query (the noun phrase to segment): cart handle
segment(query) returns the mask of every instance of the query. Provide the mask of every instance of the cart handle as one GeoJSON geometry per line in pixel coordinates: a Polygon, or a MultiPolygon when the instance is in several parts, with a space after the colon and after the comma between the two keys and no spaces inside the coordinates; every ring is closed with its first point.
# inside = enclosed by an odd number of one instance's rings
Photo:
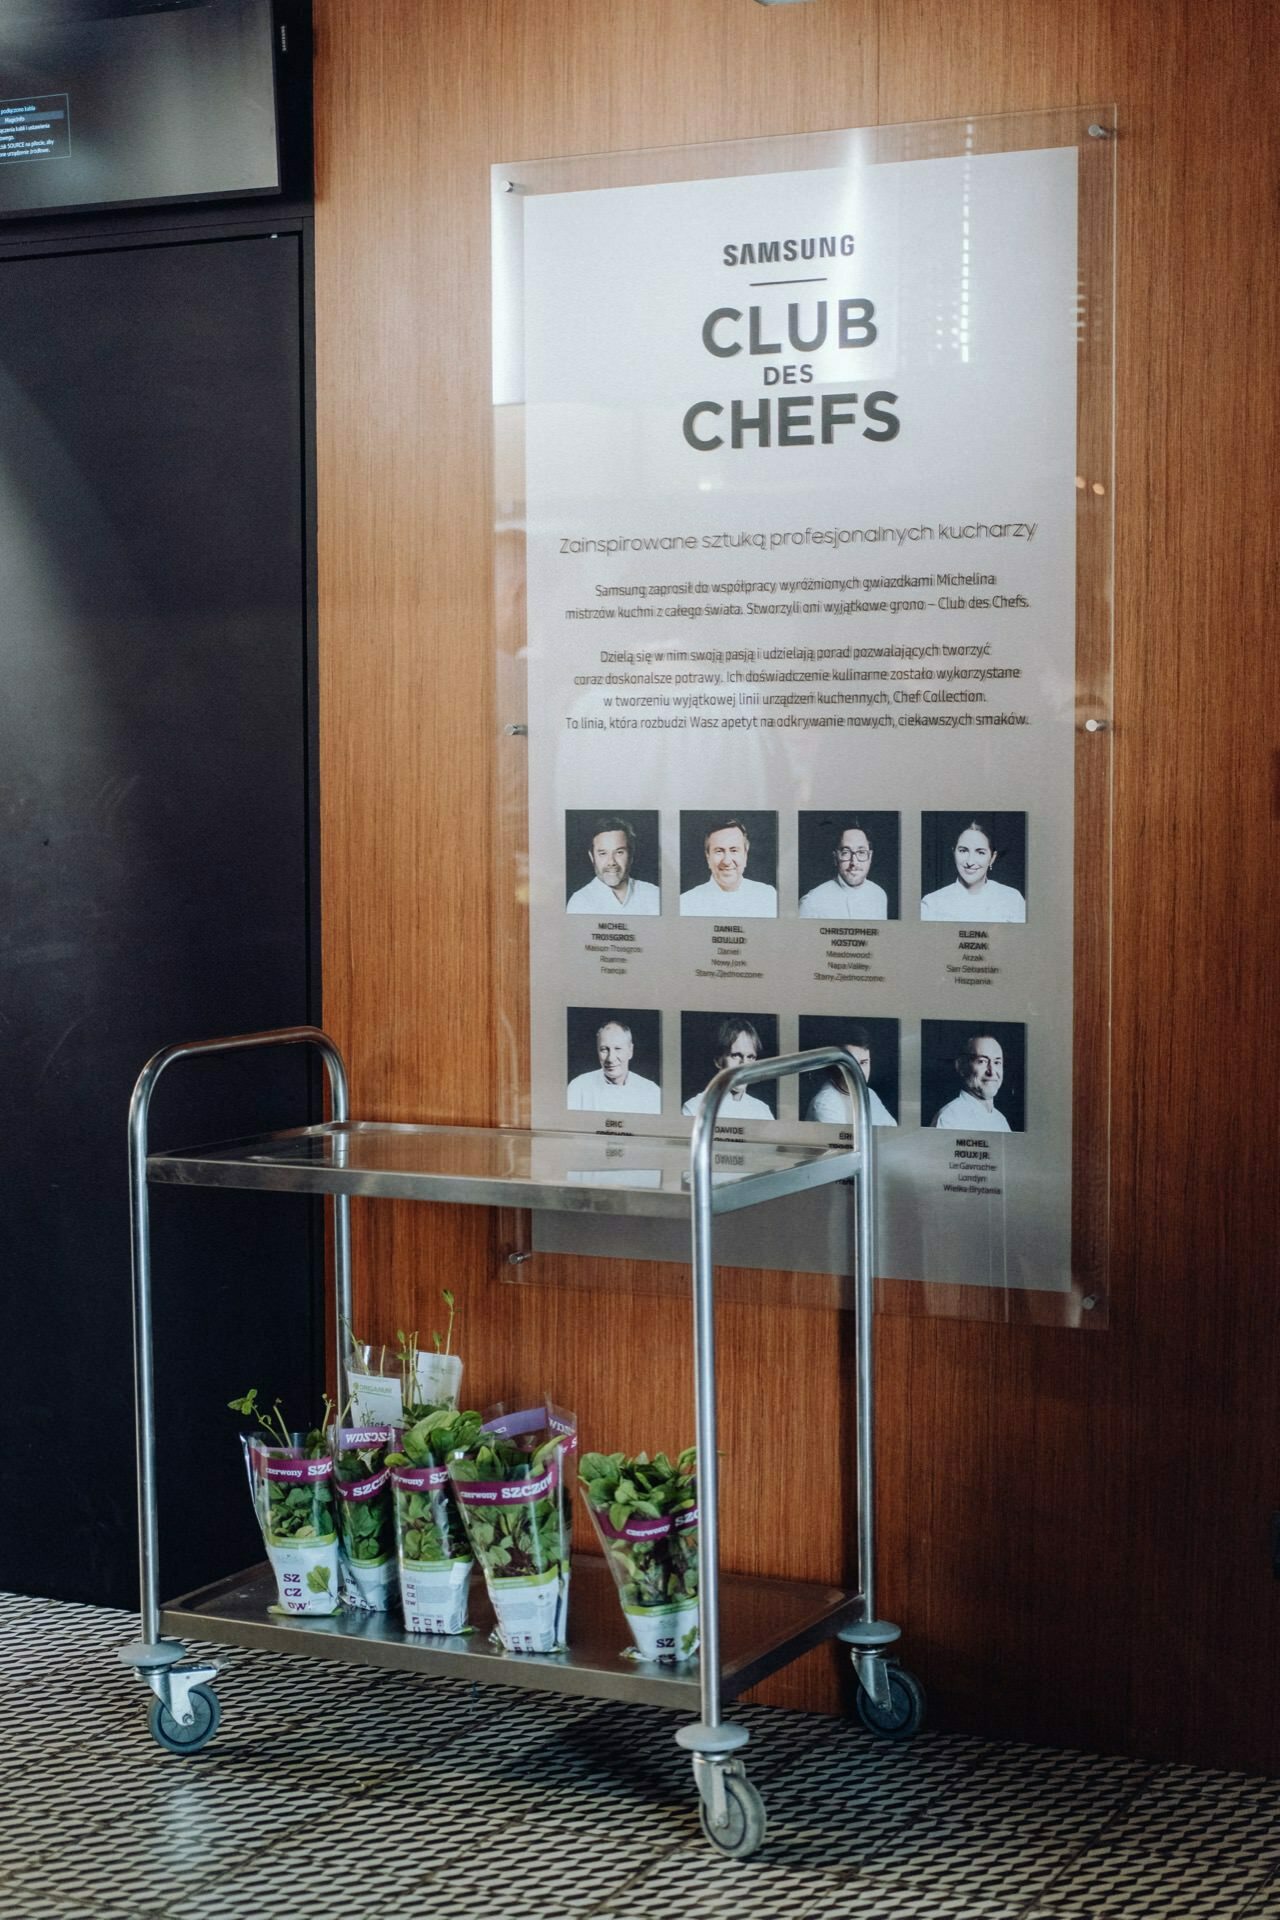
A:
{"type": "Polygon", "coordinates": [[[753,1083],[833,1067],[841,1072],[858,1119],[855,1140],[858,1148],[855,1277],[857,1409],[858,1559],[859,1586],[867,1619],[874,1619],[874,1498],[872,1328],[875,1239],[873,1178],[874,1166],[873,1131],[868,1085],[859,1065],[846,1048],[829,1046],[721,1070],[709,1083],[694,1124],[691,1147],[692,1243],[695,1403],[698,1470],[701,1724],[708,1729],[721,1725],[721,1655],[719,1601],[719,1543],[714,1294],[712,1243],[712,1156],[715,1128],[722,1104],[733,1090],[753,1083]]]}
{"type": "MultiPolygon", "coordinates": [[[[150,1232],[147,1174],[149,1110],[152,1096],[161,1074],[178,1059],[277,1045],[307,1044],[321,1053],[327,1071],[333,1122],[341,1126],[350,1119],[347,1069],[336,1043],[318,1027],[300,1026],[168,1046],[152,1056],[140,1072],[131,1097],[128,1122],[138,1504],[141,1642],[144,1649],[160,1646],[150,1232]]],[[[334,1204],[335,1281],[338,1304],[338,1377],[341,1382],[343,1324],[352,1318],[349,1197],[337,1195],[334,1204]]]]}

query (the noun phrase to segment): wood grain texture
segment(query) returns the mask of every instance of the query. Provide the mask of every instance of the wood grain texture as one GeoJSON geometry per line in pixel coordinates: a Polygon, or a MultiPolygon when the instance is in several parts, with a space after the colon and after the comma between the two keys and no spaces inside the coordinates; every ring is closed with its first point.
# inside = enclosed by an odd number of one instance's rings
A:
{"type": "MultiPolygon", "coordinates": [[[[480,1123],[496,1116],[509,998],[489,963],[492,912],[505,913],[520,883],[491,816],[497,728],[489,390],[488,168],[494,161],[1119,101],[1114,807],[1110,1329],[1097,1335],[1016,1322],[882,1315],[878,1347],[881,1598],[946,1725],[1242,1767],[1280,1765],[1280,1611],[1266,1558],[1267,1517],[1280,1502],[1275,1436],[1280,1280],[1275,1253],[1277,1005],[1272,903],[1279,833],[1269,798],[1276,741],[1274,434],[1270,385],[1280,330],[1268,245],[1276,200],[1277,65],[1270,10],[1251,0],[1206,10],[1186,0],[834,0],[775,10],[729,0],[316,0],[321,719],[326,1022],[350,1057],[356,1113],[480,1123]]],[[[501,1283],[504,1223],[460,1210],[356,1208],[360,1309],[371,1331],[430,1321],[435,1288],[460,1291],[470,1380],[493,1396],[553,1384],[605,1445],[680,1444],[691,1432],[688,1303],[677,1276],[640,1292],[501,1283]]],[[[850,1320],[827,1307],[790,1305],[782,1276],[720,1312],[728,1563],[823,1579],[848,1572],[850,1320]],[[793,1450],[773,1438],[780,1405],[830,1446],[831,1472],[796,1511],[793,1450]]],[[[834,1708],[848,1682],[829,1648],[775,1678],[765,1697],[834,1708]]]]}

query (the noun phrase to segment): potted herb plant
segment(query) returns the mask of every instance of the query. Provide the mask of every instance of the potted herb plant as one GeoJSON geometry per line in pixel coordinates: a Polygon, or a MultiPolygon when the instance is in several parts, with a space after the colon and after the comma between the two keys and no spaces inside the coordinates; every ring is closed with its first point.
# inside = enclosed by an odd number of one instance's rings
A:
{"type": "Polygon", "coordinates": [[[334,1467],[325,1433],[333,1405],[326,1398],[324,1422],[306,1434],[287,1429],[278,1400],[266,1415],[258,1404],[257,1389],[252,1389],[228,1404],[232,1410],[259,1421],[257,1430],[241,1436],[250,1485],[268,1557],[277,1580],[278,1610],[291,1614],[333,1614],[339,1607],[339,1548],[333,1490],[334,1467]]]}
{"type": "Polygon", "coordinates": [[[344,1605],[371,1612],[387,1612],[394,1597],[397,1580],[397,1557],[391,1474],[385,1460],[394,1435],[391,1427],[346,1427],[337,1424],[329,1429],[340,1543],[340,1593],[344,1605]]]}
{"type": "Polygon", "coordinates": [[[576,1434],[575,1418],[546,1404],[511,1414],[499,1411],[486,1420],[471,1442],[452,1451],[448,1468],[473,1551],[483,1571],[496,1620],[496,1637],[508,1651],[538,1653],[564,1649],[566,1642],[570,1570],[571,1482],[576,1434]]]}
{"type": "Polygon", "coordinates": [[[665,1454],[586,1453],[580,1463],[580,1483],[640,1659],[671,1664],[692,1658],[698,1649],[698,1602],[696,1449],[688,1448],[672,1460],[665,1454]]]}
{"type": "Polygon", "coordinates": [[[408,1632],[454,1634],[467,1631],[467,1613],[473,1557],[451,1488],[447,1462],[451,1451],[473,1444],[482,1423],[478,1412],[460,1412],[449,1407],[413,1408],[413,1422],[399,1433],[386,1457],[391,1473],[403,1616],[408,1632]]]}
{"type": "Polygon", "coordinates": [[[360,1424],[408,1424],[413,1408],[457,1407],[463,1368],[462,1357],[451,1350],[456,1313],[455,1295],[447,1288],[440,1291],[448,1316],[444,1334],[434,1330],[431,1349],[421,1349],[417,1333],[397,1332],[395,1347],[357,1341],[348,1333],[347,1379],[353,1420],[360,1424]]]}

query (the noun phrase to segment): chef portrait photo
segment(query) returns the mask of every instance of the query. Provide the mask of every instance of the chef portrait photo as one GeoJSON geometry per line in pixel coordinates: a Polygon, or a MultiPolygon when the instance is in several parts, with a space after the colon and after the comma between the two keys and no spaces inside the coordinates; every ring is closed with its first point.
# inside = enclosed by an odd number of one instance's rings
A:
{"type": "Polygon", "coordinates": [[[1026,1124],[1025,1099],[1026,1027],[1022,1023],[982,1022],[975,1018],[967,1022],[924,1020],[921,1025],[921,1112],[923,1124],[938,1129],[965,1132],[1024,1132],[1026,1124]]]}
{"type": "Polygon", "coordinates": [[[941,921],[977,924],[1026,922],[1027,815],[1021,812],[924,812],[921,817],[922,921],[941,921]]]}
{"type": "Polygon", "coordinates": [[[657,915],[661,912],[659,880],[659,815],[657,810],[633,810],[613,813],[566,810],[565,818],[566,913],[591,914],[599,917],[657,915]]]}
{"type": "Polygon", "coordinates": [[[734,813],[686,811],[680,815],[680,915],[732,919],[777,917],[777,813],[757,811],[734,813]]]}
{"type": "MultiPolygon", "coordinates": [[[[898,1126],[899,1068],[899,1022],[894,1018],[870,1017],[855,1021],[841,1016],[800,1015],[798,1025],[799,1051],[835,1045],[850,1054],[868,1083],[872,1121],[877,1128],[898,1126]]],[[[824,1072],[803,1074],[800,1078],[800,1115],[804,1121],[848,1128],[853,1125],[852,1100],[841,1069],[835,1065],[824,1072]]]]}
{"type": "Polygon", "coordinates": [[[799,918],[871,922],[899,918],[899,872],[900,816],[893,812],[799,812],[798,821],[799,918]]]}
{"type": "MultiPolygon", "coordinates": [[[[697,1013],[681,1014],[681,1066],[682,1114],[690,1118],[700,1111],[707,1083],[724,1067],[738,1068],[778,1054],[778,1019],[777,1015],[697,1013]]],[[[776,1118],[778,1081],[765,1079],[750,1087],[737,1088],[722,1100],[717,1121],[728,1124],[776,1118]]]]}
{"type": "Polygon", "coordinates": [[[661,1014],[655,1010],[571,1007],[567,1011],[567,1077],[566,1106],[570,1112],[657,1114],[661,1113],[661,1014]]]}

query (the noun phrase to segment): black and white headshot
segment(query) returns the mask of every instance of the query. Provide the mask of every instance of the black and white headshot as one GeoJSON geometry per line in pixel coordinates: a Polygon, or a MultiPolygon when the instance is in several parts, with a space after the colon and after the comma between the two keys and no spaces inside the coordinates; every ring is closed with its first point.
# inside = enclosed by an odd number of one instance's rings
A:
{"type": "Polygon", "coordinates": [[[657,810],[633,810],[628,813],[595,813],[573,809],[565,813],[567,913],[603,916],[656,915],[660,913],[658,814],[657,810]]]}
{"type": "Polygon", "coordinates": [[[921,1112],[925,1124],[939,1129],[966,1132],[1023,1132],[1026,1124],[1025,1103],[1026,1028],[1022,1023],[925,1020],[922,1024],[921,1075],[921,1112]]]}
{"type": "MultiPolygon", "coordinates": [[[[897,1127],[899,1086],[899,1024],[896,1019],[875,1017],[855,1021],[839,1016],[800,1015],[798,1031],[800,1051],[829,1046],[840,1046],[852,1056],[868,1083],[872,1121],[876,1127],[897,1127]]],[[[852,1124],[852,1101],[840,1069],[831,1067],[827,1072],[801,1075],[800,1112],[805,1121],[849,1128],[852,1124]]]]}
{"type": "Polygon", "coordinates": [[[734,918],[777,917],[777,814],[770,812],[721,813],[693,811],[681,813],[681,916],[734,918]]]}
{"type": "Polygon", "coordinates": [[[1026,919],[1026,813],[1002,811],[981,813],[927,812],[922,815],[921,844],[923,888],[920,912],[921,920],[969,923],[1024,923],[1026,919]]]}
{"type": "Polygon", "coordinates": [[[800,812],[798,821],[799,917],[807,919],[869,921],[898,919],[900,821],[897,812],[800,812]]]}
{"type": "MultiPolygon", "coordinates": [[[[684,1116],[693,1116],[699,1113],[707,1084],[722,1068],[736,1068],[776,1055],[778,1048],[778,1019],[776,1015],[749,1014],[682,1013],[681,1020],[681,1073],[684,1116]]],[[[768,1120],[776,1117],[777,1081],[764,1080],[752,1088],[737,1088],[721,1103],[718,1119],[731,1125],[750,1120],[768,1120]]]]}
{"type": "Polygon", "coordinates": [[[661,1110],[661,1014],[654,1010],[569,1008],[567,1014],[568,1110],[578,1112],[659,1114],[661,1110]]]}

